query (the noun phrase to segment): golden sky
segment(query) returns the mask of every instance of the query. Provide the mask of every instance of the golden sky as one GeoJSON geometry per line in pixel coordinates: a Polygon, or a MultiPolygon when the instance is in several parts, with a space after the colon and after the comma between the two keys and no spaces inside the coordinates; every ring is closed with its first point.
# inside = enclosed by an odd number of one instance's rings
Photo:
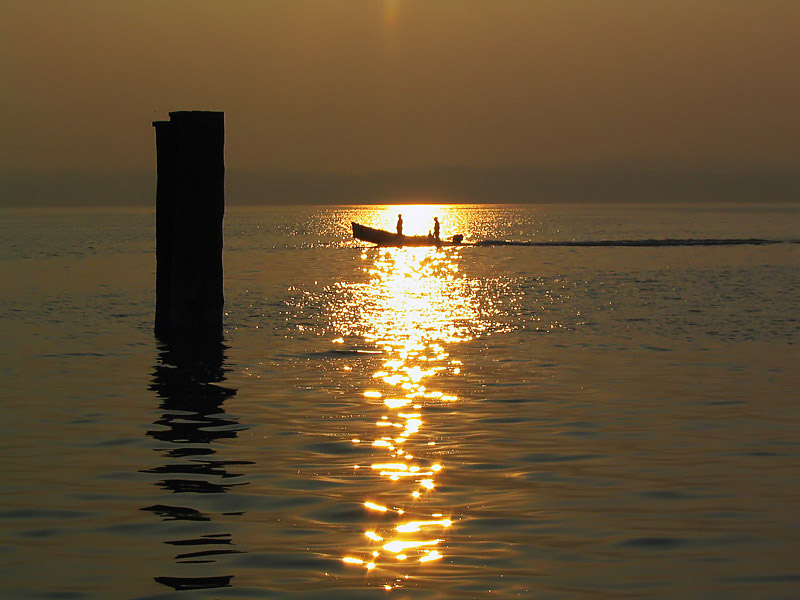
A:
{"type": "Polygon", "coordinates": [[[152,169],[154,158],[152,121],[165,118],[170,110],[206,109],[226,111],[228,166],[237,168],[351,172],[444,165],[488,166],[672,160],[795,165],[800,161],[800,3],[795,0],[456,0],[85,1],[6,0],[0,4],[0,162],[4,169],[152,169]]]}

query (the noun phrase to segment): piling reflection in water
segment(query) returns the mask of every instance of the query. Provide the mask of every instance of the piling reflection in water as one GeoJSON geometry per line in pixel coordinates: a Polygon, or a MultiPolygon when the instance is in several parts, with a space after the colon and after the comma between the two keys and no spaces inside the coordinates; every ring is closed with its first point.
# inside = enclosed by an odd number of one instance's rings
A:
{"type": "MultiPolygon", "coordinates": [[[[166,444],[158,449],[166,463],[141,472],[158,474],[161,478],[156,485],[168,492],[176,494],[224,494],[235,486],[245,485],[240,474],[228,470],[232,465],[252,464],[248,461],[216,460],[214,444],[218,440],[236,437],[241,427],[237,421],[226,414],[222,406],[225,400],[236,394],[236,390],[219,384],[225,381],[224,354],[223,345],[198,349],[162,347],[150,387],[161,401],[162,416],[153,424],[158,428],[146,432],[149,436],[166,444]]],[[[195,522],[191,537],[176,539],[171,536],[164,542],[175,547],[177,565],[213,564],[222,555],[238,553],[230,534],[212,527],[217,519],[211,512],[198,507],[198,502],[190,500],[190,496],[183,496],[179,506],[171,502],[141,508],[158,515],[165,521],[195,522]]],[[[157,576],[154,581],[177,590],[204,589],[230,586],[233,575],[206,574],[206,567],[201,577],[188,567],[189,577],[157,576]]],[[[187,529],[182,527],[181,531],[184,536],[187,529]]]]}
{"type": "MultiPolygon", "coordinates": [[[[344,563],[369,570],[402,565],[422,564],[446,557],[446,532],[456,519],[435,498],[437,482],[447,472],[447,464],[439,457],[435,424],[426,424],[426,407],[459,401],[456,394],[434,387],[435,377],[442,375],[460,375],[461,363],[450,355],[449,346],[474,338],[488,325],[483,321],[479,295],[474,293],[471,282],[459,273],[460,254],[458,249],[407,248],[365,250],[361,257],[368,279],[366,283],[345,285],[341,291],[347,300],[331,317],[335,328],[347,336],[360,338],[382,351],[382,367],[373,374],[374,383],[363,392],[365,402],[382,407],[369,439],[353,438],[352,443],[372,446],[371,461],[354,465],[355,472],[375,479],[374,493],[363,499],[364,508],[375,516],[374,523],[342,558],[344,563]]],[[[398,582],[389,580],[387,590],[398,582]]]]}

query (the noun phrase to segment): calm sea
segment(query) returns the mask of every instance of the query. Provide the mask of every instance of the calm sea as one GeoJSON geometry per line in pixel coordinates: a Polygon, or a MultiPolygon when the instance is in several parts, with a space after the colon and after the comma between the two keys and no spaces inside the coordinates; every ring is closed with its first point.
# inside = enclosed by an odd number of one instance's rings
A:
{"type": "Polygon", "coordinates": [[[800,592],[800,205],[736,205],[691,206],[478,206],[231,208],[226,216],[225,349],[200,361],[159,346],[152,336],[154,293],[154,215],[146,210],[3,210],[0,363],[1,379],[0,597],[13,599],[300,598],[359,599],[570,598],[797,598],[800,592]],[[601,242],[636,240],[764,239],[783,243],[763,245],[530,246],[390,249],[366,248],[350,238],[350,221],[391,229],[402,210],[407,233],[426,233],[438,215],[444,236],[462,232],[469,239],[601,242]]]}

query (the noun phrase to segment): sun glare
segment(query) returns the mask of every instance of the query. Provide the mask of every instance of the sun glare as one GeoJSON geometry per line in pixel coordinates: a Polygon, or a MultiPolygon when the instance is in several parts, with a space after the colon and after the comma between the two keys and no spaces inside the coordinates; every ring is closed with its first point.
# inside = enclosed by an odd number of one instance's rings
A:
{"type": "Polygon", "coordinates": [[[466,235],[468,231],[468,225],[464,220],[463,211],[459,211],[457,207],[449,205],[431,204],[384,205],[380,210],[365,215],[364,225],[395,232],[398,214],[402,214],[405,235],[427,235],[429,230],[433,231],[433,220],[436,216],[441,224],[441,238],[448,238],[456,234],[466,235]]]}
{"type": "Polygon", "coordinates": [[[384,0],[383,5],[383,24],[385,28],[393,28],[397,26],[400,6],[400,0],[384,0]]]}

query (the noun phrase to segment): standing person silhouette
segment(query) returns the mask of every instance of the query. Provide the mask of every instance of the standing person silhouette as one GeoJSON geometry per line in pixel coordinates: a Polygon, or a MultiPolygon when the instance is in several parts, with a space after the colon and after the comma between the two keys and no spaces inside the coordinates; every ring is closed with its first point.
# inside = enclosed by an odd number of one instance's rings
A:
{"type": "Polygon", "coordinates": [[[440,225],[438,219],[438,217],[434,217],[434,224],[433,237],[437,240],[441,239],[440,238],[440,225]]]}
{"type": "Polygon", "coordinates": [[[397,227],[396,225],[397,230],[397,234],[402,236],[403,234],[403,224],[402,215],[398,213],[397,227]]]}

